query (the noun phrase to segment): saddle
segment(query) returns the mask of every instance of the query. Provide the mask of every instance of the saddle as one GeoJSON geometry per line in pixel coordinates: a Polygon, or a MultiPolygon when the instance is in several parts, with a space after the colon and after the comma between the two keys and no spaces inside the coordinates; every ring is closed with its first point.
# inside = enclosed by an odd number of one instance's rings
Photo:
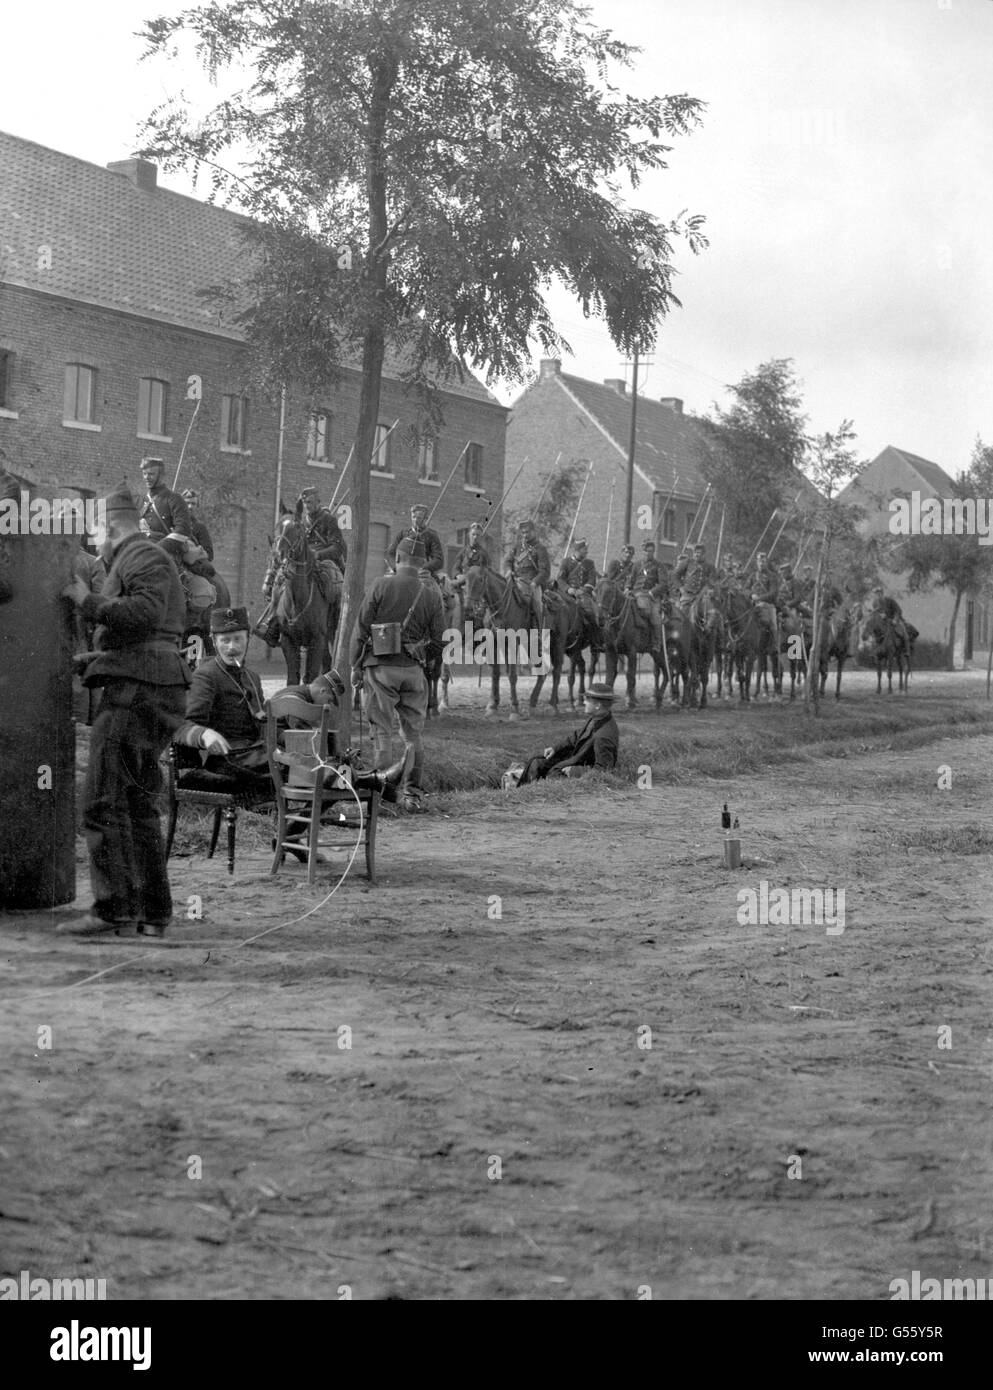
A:
{"type": "Polygon", "coordinates": [[[335,562],[328,558],[321,558],[316,560],[316,580],[320,595],[329,603],[334,596],[336,589],[341,587],[344,581],[344,577],[341,570],[335,562]]]}

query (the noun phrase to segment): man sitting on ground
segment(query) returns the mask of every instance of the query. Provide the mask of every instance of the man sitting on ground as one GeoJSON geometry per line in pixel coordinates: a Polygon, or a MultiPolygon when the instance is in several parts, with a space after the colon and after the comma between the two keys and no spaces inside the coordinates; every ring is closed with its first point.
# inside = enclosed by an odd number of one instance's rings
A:
{"type": "Polygon", "coordinates": [[[567,738],[564,743],[530,759],[520,779],[520,785],[546,778],[551,775],[581,777],[589,766],[604,770],[612,770],[616,767],[619,743],[619,730],[611,712],[615,695],[608,685],[596,683],[590,686],[586,693],[587,722],[567,738]]]}

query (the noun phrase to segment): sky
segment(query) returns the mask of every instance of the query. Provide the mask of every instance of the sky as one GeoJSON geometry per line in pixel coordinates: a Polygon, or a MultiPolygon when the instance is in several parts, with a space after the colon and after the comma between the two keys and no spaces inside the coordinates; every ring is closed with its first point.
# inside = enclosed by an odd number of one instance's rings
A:
{"type": "MultiPolygon", "coordinates": [[[[632,69],[613,73],[623,87],[643,95],[687,93],[708,103],[702,128],[676,142],[667,169],[647,179],[628,200],[668,221],[683,209],[706,215],[710,248],[697,256],[677,246],[679,308],[667,317],[639,387],[648,397],[679,396],[688,411],[703,413],[728,400],[726,387],[771,358],[793,358],[813,433],[835,429],[843,418],[854,420],[861,456],[872,458],[889,443],[934,460],[954,475],[967,465],[976,436],[993,436],[993,0],[591,0],[594,19],[642,49],[632,69]]],[[[172,0],[50,0],[36,5],[8,6],[4,16],[0,129],[101,165],[132,153],[140,119],[169,96],[203,93],[203,82],[188,64],[138,63],[141,45],[133,33],[147,17],[183,8],[172,0]]],[[[557,326],[574,348],[563,369],[594,380],[631,375],[605,331],[560,290],[551,299],[557,326]]],[[[161,185],[192,192],[183,175],[162,175],[161,185]]]]}

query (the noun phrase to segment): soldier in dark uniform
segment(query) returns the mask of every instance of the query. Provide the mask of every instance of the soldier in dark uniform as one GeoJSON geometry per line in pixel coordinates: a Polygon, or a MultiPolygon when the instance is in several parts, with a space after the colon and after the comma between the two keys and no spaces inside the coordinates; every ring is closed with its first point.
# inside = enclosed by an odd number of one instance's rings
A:
{"type": "Polygon", "coordinates": [[[755,605],[758,619],[771,633],[778,646],[778,621],[777,606],[780,600],[780,583],[775,571],[764,552],[758,552],[755,569],[746,581],[751,593],[752,601],[755,605]]]}
{"type": "Polygon", "coordinates": [[[579,597],[584,587],[588,587],[590,591],[594,590],[597,580],[596,566],[587,554],[588,542],[584,539],[574,541],[571,555],[562,560],[557,580],[558,587],[575,597],[579,597]]]}
{"type": "Polygon", "coordinates": [[[317,488],[309,485],[301,491],[300,498],[304,503],[306,515],[304,519],[307,541],[318,561],[331,560],[343,574],[347,559],[347,546],[336,517],[323,505],[317,488]]]}
{"type": "Polygon", "coordinates": [[[394,718],[398,719],[405,752],[403,777],[400,789],[403,808],[411,813],[421,810],[423,759],[421,740],[429,693],[424,667],[437,660],[444,643],[442,614],[419,579],[418,569],[427,563],[423,545],[408,538],[401,541],[396,550],[397,573],[377,578],[367,592],[358,615],[351,649],[352,685],[364,687],[364,704],[372,729],[378,771],[388,769],[394,718]],[[397,650],[379,655],[374,650],[373,626],[393,623],[402,627],[397,650]]]}
{"type": "Polygon", "coordinates": [[[883,585],[876,585],[872,591],[872,601],[868,615],[870,619],[875,615],[880,615],[893,624],[895,629],[909,650],[910,639],[906,623],[903,617],[901,606],[892,596],[886,596],[883,585]]]}
{"type": "MultiPolygon", "coordinates": [[[[661,651],[663,642],[661,599],[661,575],[659,563],[656,559],[656,547],[654,542],[646,541],[643,545],[644,558],[635,566],[632,586],[638,610],[647,618],[651,628],[653,651],[661,651]]],[[[666,580],[666,592],[669,587],[666,580]]]]}
{"type": "Polygon", "coordinates": [[[631,590],[634,579],[634,547],[628,543],[621,550],[619,559],[612,561],[608,567],[607,577],[624,589],[631,590]]]}
{"type": "Polygon", "coordinates": [[[685,549],[675,567],[672,578],[674,583],[680,587],[677,603],[683,618],[688,616],[692,604],[697,600],[704,589],[715,585],[717,581],[715,568],[706,558],[706,549],[702,543],[697,543],[692,550],[685,549]]]}
{"type": "Polygon", "coordinates": [[[88,842],[94,905],[85,918],[60,925],[58,931],[88,937],[116,931],[161,936],[172,917],[172,906],[157,801],[161,781],[158,760],[183,720],[189,669],[179,650],[187,609],[179,574],[167,553],[141,534],[137,510],[130,493],[122,489],[106,499],[107,537],[100,549],[110,569],[100,594],[92,593],[78,575],[62,592],[79,606],[84,618],[96,622],[95,655],[85,671],[84,685],[104,689],[93,725],[82,820],[88,842]]]}
{"type": "Polygon", "coordinates": [[[208,528],[198,514],[199,495],[194,489],[185,489],[181,495],[188,507],[191,523],[191,537],[206,552],[207,560],[212,562],[214,557],[214,551],[212,539],[208,528]]]}
{"type": "Polygon", "coordinates": [[[427,527],[428,507],[421,503],[410,506],[411,525],[399,533],[387,551],[387,555],[392,564],[396,564],[398,547],[405,538],[418,542],[425,551],[425,566],[435,577],[444,569],[444,553],[440,537],[437,532],[427,527]]]}
{"type": "Polygon", "coordinates": [[[490,564],[489,556],[483,541],[483,531],[480,523],[472,523],[469,529],[468,541],[457,558],[453,570],[452,583],[464,586],[466,571],[472,567],[489,568],[490,564]]]}
{"type": "Polygon", "coordinates": [[[192,527],[190,513],[186,502],[182,496],[168,488],[162,481],[164,463],[161,458],[146,457],[141,460],[140,469],[147,491],[140,513],[140,527],[152,540],[161,541],[173,533],[192,538],[192,527]]]}
{"type": "Polygon", "coordinates": [[[530,601],[535,628],[540,631],[543,625],[543,602],[544,590],[549,585],[551,564],[547,548],[537,540],[533,523],[526,521],[519,526],[519,538],[507,561],[507,570],[514,578],[522,594],[530,601]]]}
{"type": "Polygon", "coordinates": [[[582,776],[588,766],[610,771],[616,767],[619,745],[619,730],[611,712],[615,695],[608,685],[596,683],[590,686],[586,693],[587,722],[560,745],[530,759],[520,779],[520,785],[543,779],[551,775],[582,776]]]}

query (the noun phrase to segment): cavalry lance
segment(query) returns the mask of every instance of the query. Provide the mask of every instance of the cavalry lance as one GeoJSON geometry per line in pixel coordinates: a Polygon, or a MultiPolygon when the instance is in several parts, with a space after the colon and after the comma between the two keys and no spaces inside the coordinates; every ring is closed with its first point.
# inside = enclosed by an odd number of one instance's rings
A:
{"type": "Polygon", "coordinates": [[[455,472],[472,441],[467,440],[450,473],[437,497],[434,505],[425,521],[425,527],[429,524],[447,488],[451,482],[455,472]]]}
{"type": "Polygon", "coordinates": [[[576,511],[565,549],[563,558],[567,557],[570,551],[586,489],[592,475],[594,461],[590,460],[587,475],[580,493],[576,511]]]}
{"type": "Polygon", "coordinates": [[[606,527],[603,567],[604,572],[606,571],[609,545],[609,538],[610,534],[613,502],[615,479],[611,479],[611,483],[608,506],[608,513],[606,527]]]}
{"type": "Polygon", "coordinates": [[[529,456],[526,456],[520,467],[509,485],[506,489],[498,504],[482,528],[481,535],[484,535],[495,517],[502,507],[510,491],[515,484],[524,468],[529,460],[529,456]]]}
{"type": "Polygon", "coordinates": [[[779,513],[779,509],[777,506],[773,511],[760,536],[758,541],[750,554],[742,569],[747,571],[758,552],[766,533],[776,517],[779,513]]]}
{"type": "Polygon", "coordinates": [[[767,553],[767,558],[770,558],[784,531],[797,505],[802,492],[798,492],[791,505],[787,510],[785,514],[781,525],[767,553]]]}

